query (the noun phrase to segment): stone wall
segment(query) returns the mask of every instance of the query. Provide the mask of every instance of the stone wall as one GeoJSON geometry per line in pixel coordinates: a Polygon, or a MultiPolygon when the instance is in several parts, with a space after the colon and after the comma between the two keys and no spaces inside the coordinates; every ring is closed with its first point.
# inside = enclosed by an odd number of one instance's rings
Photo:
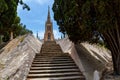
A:
{"type": "Polygon", "coordinates": [[[27,34],[29,35],[20,36],[14,39],[8,43],[5,47],[1,49],[2,53],[0,55],[0,80],[25,80],[29,71],[31,64],[34,58],[36,53],[40,53],[40,51],[42,43],[32,35],[31,34],[27,34]]]}
{"type": "MultiPolygon", "coordinates": [[[[99,71],[101,75],[101,73],[107,66],[106,65],[110,62],[111,62],[112,59],[111,58],[110,51],[103,47],[99,46],[95,44],[93,45],[94,44],[90,44],[86,42],[87,43],[83,43],[76,45],[75,45],[67,38],[63,38],[65,39],[61,39],[55,42],[59,43],[57,44],[61,44],[60,45],[64,53],[69,53],[74,61],[75,61],[76,64],[85,76],[86,78],[86,80],[93,80],[93,74],[95,70],[99,71]]],[[[112,68],[112,66],[109,67],[112,68]]]]}

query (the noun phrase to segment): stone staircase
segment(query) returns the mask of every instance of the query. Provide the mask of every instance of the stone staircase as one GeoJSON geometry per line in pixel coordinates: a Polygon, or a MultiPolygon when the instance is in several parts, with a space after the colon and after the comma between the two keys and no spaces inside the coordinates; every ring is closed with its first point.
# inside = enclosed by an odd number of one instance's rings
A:
{"type": "Polygon", "coordinates": [[[85,78],[82,74],[81,72],[76,65],[72,59],[69,55],[68,53],[63,53],[59,45],[57,44],[53,41],[54,42],[50,41],[48,41],[44,43],[41,50],[40,54],[36,54],[35,58],[31,66],[30,71],[28,75],[27,80],[85,80],[85,78]]]}

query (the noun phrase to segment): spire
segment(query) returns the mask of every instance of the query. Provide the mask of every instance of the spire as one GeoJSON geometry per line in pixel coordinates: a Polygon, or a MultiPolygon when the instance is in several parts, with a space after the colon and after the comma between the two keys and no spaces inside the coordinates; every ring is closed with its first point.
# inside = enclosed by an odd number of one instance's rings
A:
{"type": "Polygon", "coordinates": [[[37,32],[37,36],[35,37],[39,38],[38,35],[38,30],[37,32]]]}
{"type": "Polygon", "coordinates": [[[54,40],[53,27],[52,22],[50,18],[50,7],[48,5],[48,10],[47,21],[45,23],[45,28],[44,41],[54,41],[54,40]]]}
{"type": "Polygon", "coordinates": [[[48,5],[48,11],[47,22],[50,22],[50,7],[48,5]]]}

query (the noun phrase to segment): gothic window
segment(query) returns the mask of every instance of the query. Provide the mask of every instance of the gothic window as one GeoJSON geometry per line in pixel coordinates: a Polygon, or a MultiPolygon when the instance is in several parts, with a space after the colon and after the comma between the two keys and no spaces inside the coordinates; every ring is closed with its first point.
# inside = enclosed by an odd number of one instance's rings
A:
{"type": "Polygon", "coordinates": [[[48,33],[48,40],[49,42],[51,38],[51,34],[49,33],[48,33]]]}

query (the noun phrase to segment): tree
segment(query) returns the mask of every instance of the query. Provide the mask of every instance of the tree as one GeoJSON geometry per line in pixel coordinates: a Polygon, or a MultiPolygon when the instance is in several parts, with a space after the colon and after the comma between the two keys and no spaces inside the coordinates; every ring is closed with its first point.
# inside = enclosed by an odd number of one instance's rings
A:
{"type": "Polygon", "coordinates": [[[120,2],[119,0],[55,0],[54,4],[53,5],[54,18],[57,22],[57,23],[60,27],[59,26],[60,31],[68,34],[69,39],[75,43],[79,43],[81,42],[88,41],[94,43],[98,43],[101,39],[107,47],[111,51],[113,63],[114,72],[116,75],[120,75],[120,4],[119,6],[120,2]]]}
{"type": "Polygon", "coordinates": [[[21,24],[19,25],[21,28],[21,30],[19,30],[19,35],[22,35],[30,33],[32,34],[33,32],[30,30],[26,29],[26,25],[21,24]]]}
{"type": "MultiPolygon", "coordinates": [[[[20,20],[18,16],[17,15],[17,7],[19,3],[22,5],[23,5],[23,9],[25,9],[30,10],[29,6],[26,4],[21,0],[8,0],[10,1],[6,0],[0,0],[0,36],[3,35],[4,35],[4,37],[8,36],[9,38],[10,34],[9,36],[6,34],[11,33],[12,35],[14,31],[18,29],[17,28],[19,29],[21,27],[17,26],[20,24],[20,20]]],[[[8,37],[7,39],[9,39],[8,37]]]]}

